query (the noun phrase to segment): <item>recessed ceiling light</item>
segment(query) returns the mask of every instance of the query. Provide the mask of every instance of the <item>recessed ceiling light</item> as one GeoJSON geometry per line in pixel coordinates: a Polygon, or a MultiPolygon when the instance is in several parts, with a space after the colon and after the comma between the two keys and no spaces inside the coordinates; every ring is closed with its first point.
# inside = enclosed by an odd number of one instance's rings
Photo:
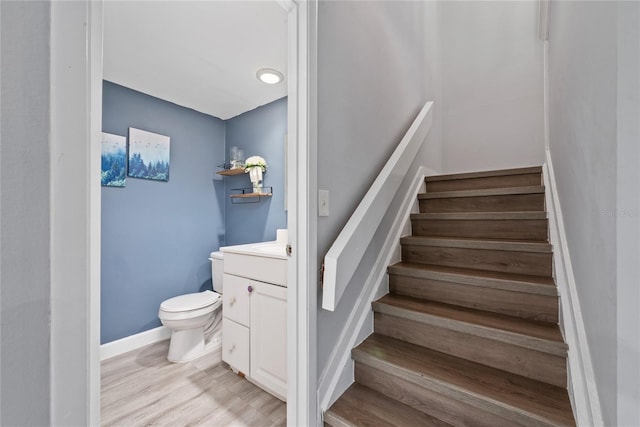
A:
{"type": "Polygon", "coordinates": [[[276,84],[281,82],[284,78],[283,74],[277,70],[265,68],[257,71],[256,75],[259,80],[267,84],[276,84]]]}

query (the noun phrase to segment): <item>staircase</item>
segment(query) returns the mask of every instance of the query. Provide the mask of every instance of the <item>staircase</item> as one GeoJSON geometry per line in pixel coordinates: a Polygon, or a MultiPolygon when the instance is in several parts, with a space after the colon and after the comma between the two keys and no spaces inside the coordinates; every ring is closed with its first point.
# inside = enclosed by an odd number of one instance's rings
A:
{"type": "Polygon", "coordinates": [[[374,333],[352,351],[355,368],[355,382],[324,414],[325,426],[571,426],[575,423],[567,392],[566,347],[558,326],[558,297],[552,274],[552,249],[548,237],[541,167],[528,168],[430,177],[426,178],[426,194],[419,194],[420,213],[411,215],[412,235],[401,239],[403,261],[388,268],[390,293],[372,304],[374,313],[374,333]]]}

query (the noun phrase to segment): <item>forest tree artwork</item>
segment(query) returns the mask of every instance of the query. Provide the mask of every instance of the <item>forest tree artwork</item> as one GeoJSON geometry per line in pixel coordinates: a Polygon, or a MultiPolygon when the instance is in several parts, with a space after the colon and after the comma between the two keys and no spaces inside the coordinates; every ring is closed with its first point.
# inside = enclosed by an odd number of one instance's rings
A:
{"type": "Polygon", "coordinates": [[[125,187],[126,179],[126,165],[127,161],[126,148],[126,137],[107,133],[102,133],[101,176],[101,182],[102,186],[120,187],[125,187]]]}
{"type": "Polygon", "coordinates": [[[138,178],[162,181],[169,181],[170,152],[170,137],[134,128],[129,128],[129,157],[128,176],[138,178]]]}

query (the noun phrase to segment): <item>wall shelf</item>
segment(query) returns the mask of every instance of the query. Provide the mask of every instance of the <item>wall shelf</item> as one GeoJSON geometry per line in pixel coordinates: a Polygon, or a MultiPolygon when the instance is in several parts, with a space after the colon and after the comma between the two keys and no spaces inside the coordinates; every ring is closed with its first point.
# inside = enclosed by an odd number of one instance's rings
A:
{"type": "Polygon", "coordinates": [[[217,171],[216,174],[226,176],[230,176],[244,174],[246,169],[242,168],[237,168],[235,169],[226,169],[221,171],[217,171]]]}
{"type": "Polygon", "coordinates": [[[272,187],[263,187],[263,193],[257,193],[253,192],[253,188],[234,189],[231,191],[237,191],[238,193],[229,195],[232,200],[232,204],[253,203],[259,202],[263,197],[272,197],[272,187]]]}

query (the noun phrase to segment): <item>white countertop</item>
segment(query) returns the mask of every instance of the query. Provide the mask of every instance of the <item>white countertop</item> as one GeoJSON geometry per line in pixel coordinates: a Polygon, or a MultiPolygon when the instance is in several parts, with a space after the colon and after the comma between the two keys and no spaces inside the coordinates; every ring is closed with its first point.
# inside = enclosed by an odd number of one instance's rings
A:
{"type": "Polygon", "coordinates": [[[280,259],[286,260],[287,257],[286,252],[286,243],[275,241],[270,241],[266,242],[262,242],[239,245],[221,247],[220,250],[224,253],[232,253],[264,257],[280,259]]]}

